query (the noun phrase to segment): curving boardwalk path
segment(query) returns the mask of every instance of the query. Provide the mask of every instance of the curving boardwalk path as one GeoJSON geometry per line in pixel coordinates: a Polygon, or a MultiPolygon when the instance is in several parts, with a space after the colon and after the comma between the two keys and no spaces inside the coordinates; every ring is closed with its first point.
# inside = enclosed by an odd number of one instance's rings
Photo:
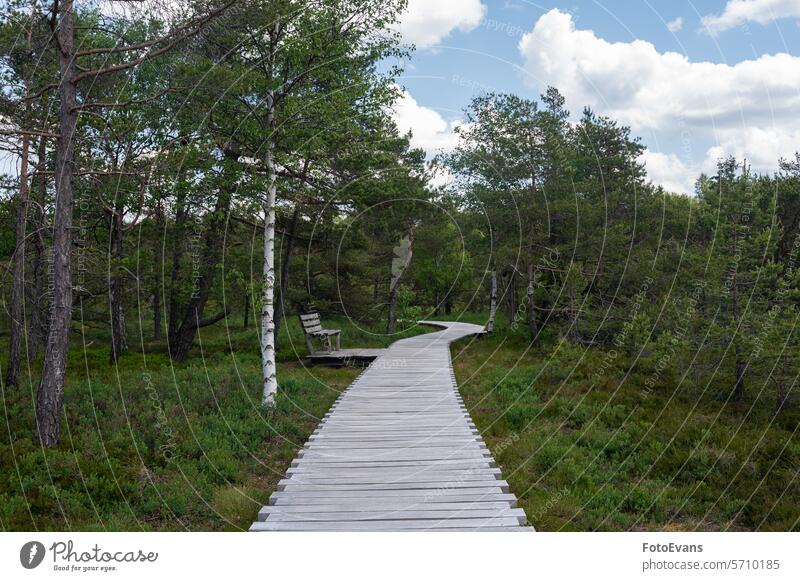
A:
{"type": "Polygon", "coordinates": [[[342,393],[304,447],[250,530],[255,531],[350,531],[473,530],[524,531],[525,516],[500,473],[458,394],[448,343],[482,331],[482,327],[464,323],[434,323],[445,330],[397,341],[342,393]]]}

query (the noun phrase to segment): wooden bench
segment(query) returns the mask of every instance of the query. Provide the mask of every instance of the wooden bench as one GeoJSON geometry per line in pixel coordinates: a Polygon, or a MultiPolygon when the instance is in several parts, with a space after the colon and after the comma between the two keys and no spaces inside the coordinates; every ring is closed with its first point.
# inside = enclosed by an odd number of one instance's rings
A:
{"type": "Polygon", "coordinates": [[[334,351],[332,344],[331,337],[336,337],[336,345],[335,350],[340,352],[340,330],[322,329],[319,313],[309,313],[307,314],[300,314],[300,319],[309,353],[312,356],[315,352],[313,345],[313,339],[317,337],[327,348],[327,352],[334,351]]]}

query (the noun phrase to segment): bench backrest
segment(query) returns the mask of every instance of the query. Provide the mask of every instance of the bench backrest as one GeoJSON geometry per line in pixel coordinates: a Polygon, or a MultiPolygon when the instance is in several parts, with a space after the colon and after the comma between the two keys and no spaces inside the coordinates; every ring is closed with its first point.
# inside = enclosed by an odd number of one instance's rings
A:
{"type": "Polygon", "coordinates": [[[320,317],[318,313],[311,313],[307,314],[301,314],[300,318],[304,333],[308,335],[309,334],[317,333],[322,330],[320,317]]]}

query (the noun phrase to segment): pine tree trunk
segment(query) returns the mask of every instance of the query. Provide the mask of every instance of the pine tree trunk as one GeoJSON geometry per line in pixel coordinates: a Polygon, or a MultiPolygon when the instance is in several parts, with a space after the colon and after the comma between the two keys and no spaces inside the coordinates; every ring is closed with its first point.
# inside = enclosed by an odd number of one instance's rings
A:
{"type": "Polygon", "coordinates": [[[279,334],[280,326],[285,317],[286,307],[285,301],[288,288],[291,262],[295,240],[295,235],[300,213],[300,201],[295,202],[295,206],[287,235],[287,239],[283,257],[282,258],[278,300],[276,307],[275,320],[275,331],[276,345],[279,334]]]}
{"type": "Polygon", "coordinates": [[[516,270],[512,267],[510,270],[509,279],[506,288],[506,303],[508,314],[509,325],[513,324],[516,316],[517,307],[516,300],[516,270]]]}
{"type": "Polygon", "coordinates": [[[496,311],[497,295],[497,275],[495,270],[492,270],[490,274],[489,318],[485,326],[485,331],[489,333],[493,332],[496,311]]]}
{"type": "Polygon", "coordinates": [[[527,304],[529,329],[532,341],[532,342],[536,342],[538,338],[538,326],[537,321],[534,288],[534,276],[535,276],[533,264],[532,263],[528,265],[527,272],[528,281],[527,290],[527,304]]]}
{"type": "Polygon", "coordinates": [[[155,219],[155,228],[153,250],[153,264],[154,271],[152,291],[153,297],[153,340],[161,340],[163,336],[162,309],[162,289],[163,283],[162,274],[163,270],[162,265],[162,248],[160,242],[159,233],[163,232],[163,209],[160,201],[156,204],[155,219]]]}
{"type": "Polygon", "coordinates": [[[249,324],[250,299],[250,289],[248,288],[245,293],[245,300],[243,310],[243,328],[248,328],[249,324]]]}
{"type": "Polygon", "coordinates": [[[216,203],[205,232],[199,277],[196,288],[189,302],[184,311],[179,325],[175,331],[170,334],[168,343],[171,358],[176,361],[182,361],[187,358],[198,329],[204,326],[222,319],[229,313],[227,307],[219,314],[204,320],[203,315],[217,270],[218,265],[222,257],[224,241],[224,233],[228,220],[232,196],[226,188],[229,180],[224,180],[225,184],[218,194],[216,203]]]}
{"type": "Polygon", "coordinates": [[[786,401],[786,393],[785,384],[782,380],[777,383],[777,391],[776,412],[780,412],[784,406],[786,401]]]}
{"type": "Polygon", "coordinates": [[[59,92],[60,96],[59,135],[57,142],[55,175],[56,195],[53,225],[53,268],[52,313],[45,351],[42,373],[37,395],[36,416],[38,433],[41,444],[46,447],[57,445],[60,437],[61,417],[72,311],[72,288],[71,253],[73,211],[73,183],[74,142],[77,123],[73,10],[73,0],[61,0],[58,6],[57,48],[59,65],[59,92]]]}
{"type": "Polygon", "coordinates": [[[37,169],[38,173],[36,195],[34,200],[31,224],[32,229],[31,240],[33,250],[31,260],[33,287],[30,298],[31,323],[29,329],[27,357],[29,361],[34,360],[48,332],[48,319],[46,311],[46,299],[44,295],[46,262],[45,258],[44,217],[44,208],[46,201],[47,188],[46,165],[46,138],[42,137],[39,142],[37,154],[38,159],[37,169]]]}
{"type": "Polygon", "coordinates": [[[15,233],[16,242],[12,264],[12,281],[10,313],[11,315],[9,357],[6,379],[8,386],[16,386],[18,381],[20,366],[20,356],[22,339],[24,332],[24,277],[26,228],[29,190],[28,177],[29,153],[29,139],[26,134],[22,139],[22,150],[20,168],[20,184],[16,202],[15,233]]]}
{"type": "Polygon", "coordinates": [[[172,342],[177,333],[180,322],[178,295],[179,293],[180,269],[182,256],[184,251],[184,232],[185,223],[188,218],[188,210],[186,207],[185,200],[181,194],[176,201],[176,207],[174,225],[174,232],[172,248],[172,267],[170,271],[170,285],[169,300],[167,316],[167,336],[168,342],[172,342]]]}
{"type": "Polygon", "coordinates": [[[111,362],[115,363],[128,348],[125,330],[124,311],[124,281],[121,274],[120,263],[123,257],[123,227],[122,208],[118,207],[110,214],[111,230],[111,246],[110,250],[111,272],[109,287],[109,294],[112,338],[111,343],[111,362]]]}
{"type": "MultiPolygon", "coordinates": [[[[22,340],[25,329],[25,288],[24,279],[25,271],[26,247],[25,243],[29,197],[29,170],[30,136],[25,133],[22,137],[22,146],[19,177],[20,181],[15,210],[15,248],[11,267],[12,282],[10,312],[11,319],[10,324],[9,357],[6,379],[8,386],[16,386],[19,378],[22,340]]],[[[29,99],[25,101],[25,117],[26,123],[30,116],[31,104],[29,99]]],[[[27,43],[27,50],[31,48],[32,25],[28,32],[27,43]]],[[[25,96],[29,96],[28,85],[26,81],[25,86],[25,96]]],[[[33,22],[34,11],[31,15],[33,22]]]]}
{"type": "Polygon", "coordinates": [[[162,339],[163,335],[162,317],[161,298],[160,289],[155,287],[153,294],[153,339],[157,341],[162,339]]]}

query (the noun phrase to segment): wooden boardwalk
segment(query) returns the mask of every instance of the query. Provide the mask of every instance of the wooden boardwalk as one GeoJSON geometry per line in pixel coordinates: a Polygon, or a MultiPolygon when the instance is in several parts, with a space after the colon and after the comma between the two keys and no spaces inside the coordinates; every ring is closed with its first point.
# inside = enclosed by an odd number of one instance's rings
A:
{"type": "Polygon", "coordinates": [[[386,349],[342,349],[334,351],[323,351],[315,352],[307,356],[308,361],[313,365],[338,366],[361,367],[365,367],[370,363],[380,356],[385,353],[386,349]]]}
{"type": "Polygon", "coordinates": [[[480,326],[463,323],[436,323],[446,330],[397,341],[370,365],[360,377],[339,397],[295,460],[250,531],[476,531],[525,531],[525,516],[500,473],[474,425],[458,393],[450,358],[449,342],[483,331],[480,326]]]}

